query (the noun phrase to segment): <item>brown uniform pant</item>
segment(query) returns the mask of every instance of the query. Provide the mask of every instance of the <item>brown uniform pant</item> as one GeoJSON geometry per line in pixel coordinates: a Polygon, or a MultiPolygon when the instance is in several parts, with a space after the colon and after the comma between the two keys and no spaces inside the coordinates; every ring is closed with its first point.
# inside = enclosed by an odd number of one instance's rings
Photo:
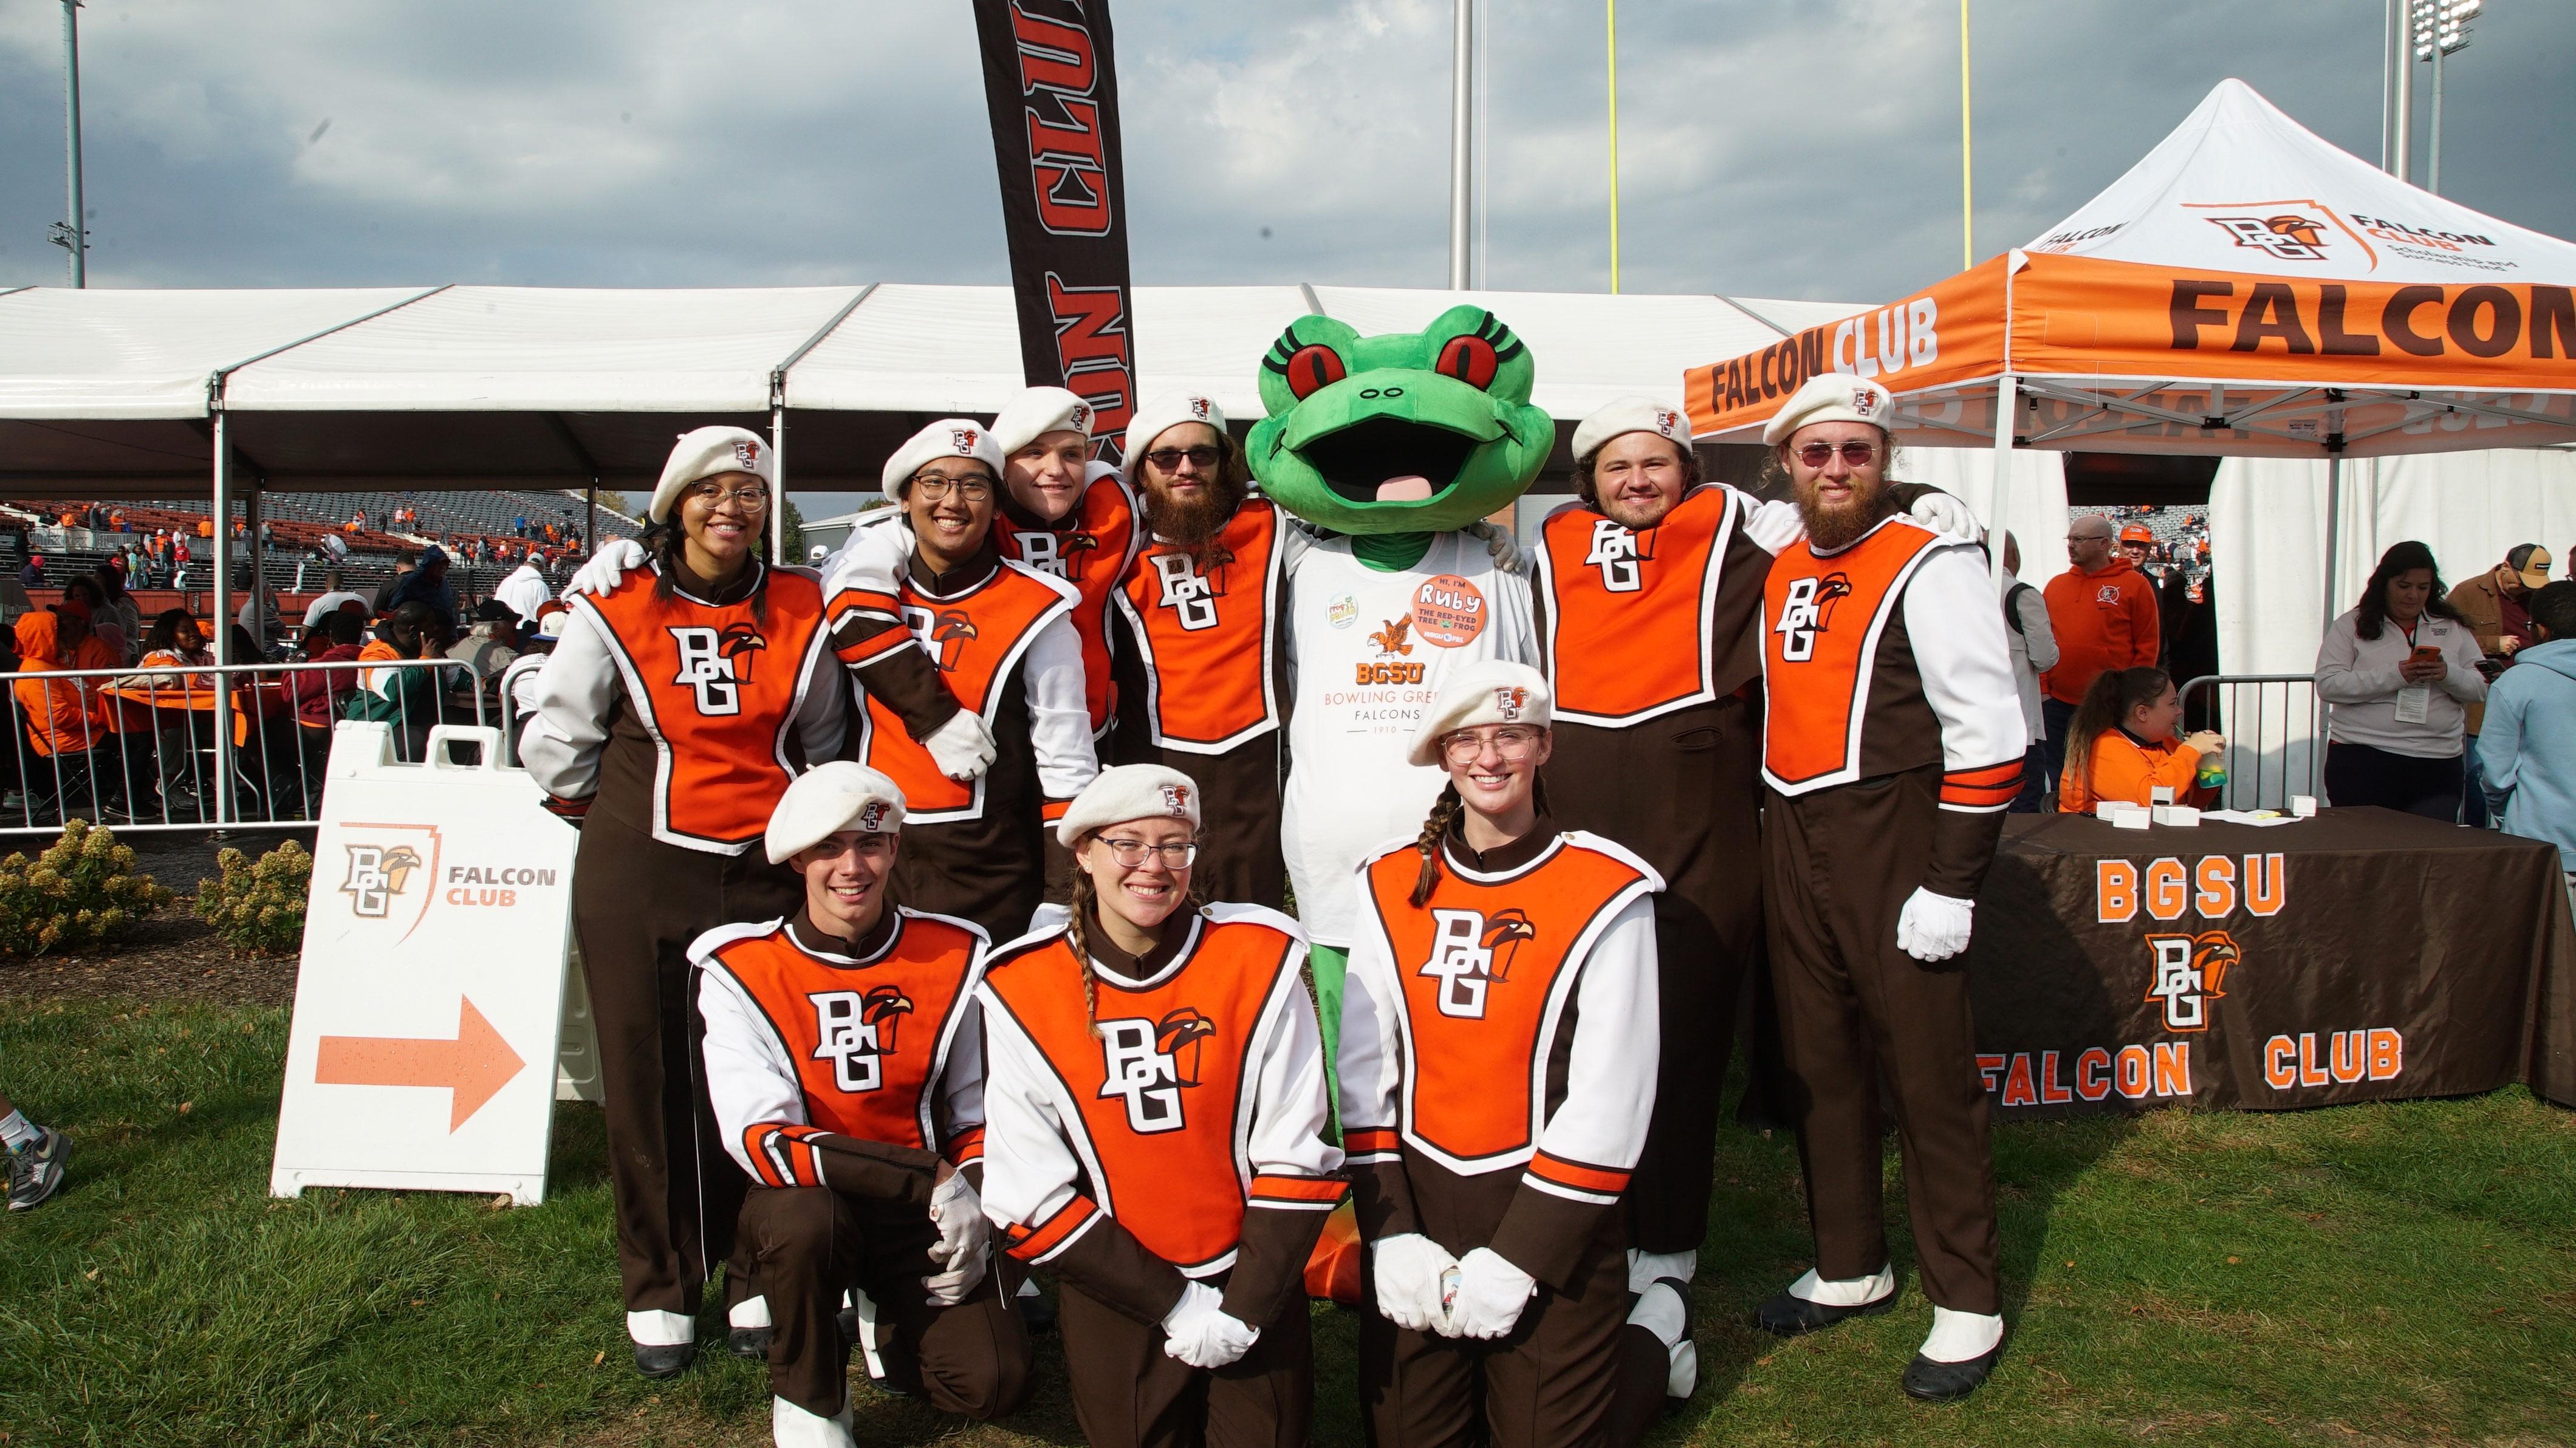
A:
{"type": "MultiPolygon", "coordinates": [[[[699,934],[718,925],[783,916],[802,905],[802,888],[790,871],[767,864],[758,847],[736,857],[672,847],[614,819],[594,813],[582,830],[573,882],[575,921],[596,1029],[619,1259],[627,1310],[695,1313],[714,1263],[729,1254],[746,1177],[721,1145],[699,1068],[702,1031],[686,949],[699,934]]],[[[728,1292],[737,1299],[746,1294],[748,1259],[728,1271],[728,1292]]]]}
{"type": "MultiPolygon", "coordinates": [[[[1362,1409],[1370,1443],[1376,1448],[1598,1448],[1613,1442],[1613,1408],[1621,1390],[1617,1348],[1631,1303],[1627,1290],[1623,1235],[1615,1214],[1609,1214],[1567,1293],[1541,1285],[1509,1335],[1486,1342],[1399,1329],[1376,1311],[1373,1274],[1365,1274],[1359,1344],[1362,1409]]],[[[1646,1390],[1660,1410],[1663,1384],[1659,1377],[1646,1390]]]]}
{"type": "Polygon", "coordinates": [[[1643,1152],[1625,1197],[1632,1247],[1656,1254],[1696,1250],[1706,1237],[1718,1110],[1732,1050],[1738,1001],[1763,936],[1759,711],[1731,697],[1613,730],[1567,722],[1553,726],[1553,754],[1545,771],[1550,812],[1561,824],[1604,836],[1642,855],[1667,881],[1655,901],[1661,1041],[1656,1097],[1643,1152]]]}
{"type": "Polygon", "coordinates": [[[1966,1313],[1998,1313],[1998,1238],[1988,1136],[1989,1107],[1977,1064],[1964,955],[1926,965],[1897,948],[1897,923],[1904,901],[1923,882],[1930,857],[1942,769],[1938,765],[1793,797],[1772,795],[1766,826],[1770,959],[1780,1016],[1790,1110],[1797,1125],[1820,1276],[1831,1281],[1869,1275],[1889,1265],[1882,1202],[1881,1078],[1895,1115],[1922,1287],[1933,1304],[1966,1313]]]}
{"type": "Polygon", "coordinates": [[[989,1271],[961,1302],[944,1308],[928,1305],[920,1278],[938,1270],[926,1253],[938,1237],[926,1216],[910,1208],[888,1208],[821,1187],[763,1188],[750,1189],[741,1209],[741,1232],[776,1329],[768,1356],[772,1393],[821,1417],[836,1415],[846,1400],[847,1349],[835,1320],[845,1290],[856,1285],[874,1301],[879,1334],[892,1333],[878,1351],[893,1387],[925,1396],[935,1407],[979,1421],[1013,1412],[1026,1401],[1033,1355],[1023,1324],[1004,1296],[997,1272],[989,1271]]]}
{"type": "Polygon", "coordinates": [[[1077,1421],[1090,1448],[1301,1448],[1307,1440],[1313,1405],[1313,1367],[1308,1310],[1303,1298],[1291,1302],[1275,1321],[1260,1325],[1260,1338],[1241,1360],[1217,1370],[1194,1369],[1165,1354],[1163,1331],[1108,1306],[1071,1283],[1059,1283],[1059,1323],[1077,1421]]]}
{"type": "Polygon", "coordinates": [[[1281,748],[1285,730],[1275,730],[1218,755],[1198,754],[1162,749],[1142,740],[1122,747],[1122,762],[1158,764],[1189,776],[1200,785],[1203,817],[1199,834],[1200,850],[1192,875],[1193,890],[1208,900],[1286,908],[1286,874],[1281,836],[1282,802],[1281,748]]]}

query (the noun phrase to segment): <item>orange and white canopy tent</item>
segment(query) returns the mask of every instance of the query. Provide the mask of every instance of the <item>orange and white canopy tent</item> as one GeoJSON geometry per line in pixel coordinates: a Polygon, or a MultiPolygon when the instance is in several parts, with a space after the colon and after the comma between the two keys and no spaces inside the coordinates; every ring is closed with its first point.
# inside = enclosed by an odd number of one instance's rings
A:
{"type": "Polygon", "coordinates": [[[1694,434],[1719,442],[1758,442],[1762,425],[1804,378],[1824,370],[1874,377],[1895,395],[1900,442],[2323,459],[2576,442],[2576,245],[2491,218],[2392,177],[2309,132],[2238,80],[2223,81],[2177,129],[2113,185],[2034,242],[1882,308],[1807,329],[1760,350],[1684,373],[1694,434]]]}

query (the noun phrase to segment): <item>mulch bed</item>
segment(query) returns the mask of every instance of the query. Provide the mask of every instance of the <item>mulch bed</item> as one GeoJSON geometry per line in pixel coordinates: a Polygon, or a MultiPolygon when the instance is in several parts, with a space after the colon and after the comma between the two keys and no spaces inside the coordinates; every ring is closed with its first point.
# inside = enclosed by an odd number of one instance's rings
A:
{"type": "Polygon", "coordinates": [[[141,924],[135,935],[106,953],[0,961],[0,1001],[119,997],[237,1007],[285,1007],[292,1003],[298,958],[292,953],[269,957],[236,952],[193,914],[193,900],[180,898],[141,924]]]}

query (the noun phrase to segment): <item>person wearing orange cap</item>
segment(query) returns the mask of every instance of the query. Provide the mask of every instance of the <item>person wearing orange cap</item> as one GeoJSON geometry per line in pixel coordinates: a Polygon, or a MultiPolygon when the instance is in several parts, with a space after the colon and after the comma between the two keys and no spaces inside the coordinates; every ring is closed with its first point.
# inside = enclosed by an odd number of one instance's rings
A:
{"type": "Polygon", "coordinates": [[[2154,559],[2157,541],[2151,529],[2144,524],[2131,522],[2119,530],[2118,538],[2120,550],[2134,568],[2144,572],[2154,559]]]}

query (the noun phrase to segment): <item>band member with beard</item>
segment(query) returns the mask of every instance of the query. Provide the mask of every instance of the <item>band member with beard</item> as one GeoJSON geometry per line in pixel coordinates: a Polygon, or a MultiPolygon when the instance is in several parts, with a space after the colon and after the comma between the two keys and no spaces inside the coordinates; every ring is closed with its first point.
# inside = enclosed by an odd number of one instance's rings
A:
{"type": "Polygon", "coordinates": [[[1808,536],[1775,558],[1764,587],[1764,779],[1770,788],[1763,833],[1769,950],[1817,1256],[1816,1266],[1759,1308],[1761,1326],[1788,1336],[1893,1307],[1896,1288],[1882,1212],[1881,1085],[1894,1112],[1923,1291],[1934,1307],[1932,1330],[1901,1379],[1910,1396],[1939,1402],[1967,1395],[1992,1372],[2002,1341],[1987,1096],[1978,1071],[1965,965],[1975,900],[2018,785],[2026,738],[2002,623],[1980,551],[1897,516],[1887,483],[1893,398],[1874,381],[1828,372],[1805,382],[1764,429],[1791,481],[1808,536]]]}
{"type": "MultiPolygon", "coordinates": [[[[1550,757],[1551,691],[1530,666],[1488,659],[1455,670],[1426,714],[1407,756],[1418,767],[1445,768],[1447,780],[1418,838],[1384,845],[1360,864],[1360,919],[1349,964],[1339,1055],[1341,1120],[1363,1242],[1369,1311],[1360,1324],[1361,1400],[1376,1444],[1490,1443],[1496,1448],[1608,1443],[1620,1388],[1617,1345],[1629,1312],[1622,1199],[1644,1144],[1659,1055],[1653,867],[1606,838],[1560,830],[1540,808],[1539,773],[1550,757]]],[[[1659,1378],[1647,1396],[1649,1414],[1664,1398],[1659,1378]]]]}
{"type": "Polygon", "coordinates": [[[979,992],[989,1047],[984,1205],[1015,1259],[1056,1273],[1069,1384],[1078,1421],[1092,1448],[1304,1444],[1312,1412],[1313,1368],[1303,1270],[1328,1214],[1344,1193],[1340,1150],[1328,1142],[1324,1065],[1314,1009],[1302,976],[1306,947],[1293,921],[1259,905],[1195,904],[1193,865],[1203,824],[1198,783],[1174,770],[1139,764],[1103,771],[1057,826],[1080,868],[1068,918],[997,951],[979,992]]]}
{"type": "MultiPolygon", "coordinates": [[[[988,771],[971,782],[957,782],[904,728],[897,712],[872,692],[862,700],[855,756],[895,780],[908,801],[906,841],[894,874],[894,898],[913,908],[970,920],[998,939],[1023,933],[1052,882],[1067,881],[1071,865],[1045,833],[1098,770],[1085,698],[1081,645],[1071,618],[1081,599],[1074,586],[1000,555],[992,534],[1004,462],[991,434],[971,419],[943,419],[925,427],[888,458],[882,473],[883,490],[899,504],[898,517],[862,531],[902,529],[908,542],[895,607],[961,707],[981,718],[998,751],[988,771]]],[[[853,539],[850,554],[884,554],[891,539],[853,539]]]]}
{"type": "Polygon", "coordinates": [[[1155,398],[1137,411],[1128,430],[1127,468],[1140,487],[1150,540],[1122,579],[1112,626],[1120,724],[1113,744],[1120,761],[1183,768],[1207,785],[1208,827],[1194,876],[1219,898],[1283,908],[1287,873],[1280,844],[1284,682],[1279,625],[1287,568],[1308,541],[1269,500],[1250,495],[1250,471],[1217,403],[1202,394],[1178,393],[1155,398]]]}
{"type": "MultiPolygon", "coordinates": [[[[556,814],[582,827],[573,880],[575,922],[597,1033],[620,1266],[636,1368],[649,1377],[671,1377],[690,1365],[702,1285],[730,1248],[745,1180],[717,1141],[697,1066],[699,1021],[690,987],[689,943],[712,926],[792,912],[803,895],[794,876],[752,853],[794,774],[840,750],[847,718],[839,669],[832,664],[821,582],[807,569],[765,566],[750,550],[774,503],[775,463],[766,439],[737,427],[703,427],[680,437],[648,506],[647,561],[603,594],[573,596],[571,618],[538,678],[537,711],[524,728],[518,754],[556,814]]],[[[765,1322],[744,1254],[727,1269],[737,1328],[749,1333],[765,1322]]]]}
{"type": "Polygon", "coordinates": [[[740,1220],[775,1326],[765,1343],[779,1448],[849,1448],[853,1441],[844,1344],[835,1314],[852,1283],[867,1295],[868,1356],[892,1387],[978,1421],[1012,1412],[1026,1398],[1031,1355],[1027,1336],[998,1288],[979,1197],[984,1135],[982,1030],[973,992],[982,975],[987,939],[970,923],[887,905],[885,887],[901,843],[905,800],[891,779],[851,762],[827,761],[789,785],[766,826],[766,857],[801,876],[803,907],[786,918],[717,928],[694,943],[709,1093],[726,1150],[754,1177],[740,1220]]]}
{"type": "Polygon", "coordinates": [[[1091,462],[1091,428],[1097,416],[1091,404],[1062,387],[1042,386],[1027,389],[995,415],[991,431],[1004,459],[1004,485],[993,533],[1001,555],[1074,585],[1081,597],[1072,619],[1082,645],[1088,710],[1095,739],[1110,727],[1112,675],[1107,638],[1112,596],[1140,540],[1136,501],[1116,468],[1091,462]]]}

